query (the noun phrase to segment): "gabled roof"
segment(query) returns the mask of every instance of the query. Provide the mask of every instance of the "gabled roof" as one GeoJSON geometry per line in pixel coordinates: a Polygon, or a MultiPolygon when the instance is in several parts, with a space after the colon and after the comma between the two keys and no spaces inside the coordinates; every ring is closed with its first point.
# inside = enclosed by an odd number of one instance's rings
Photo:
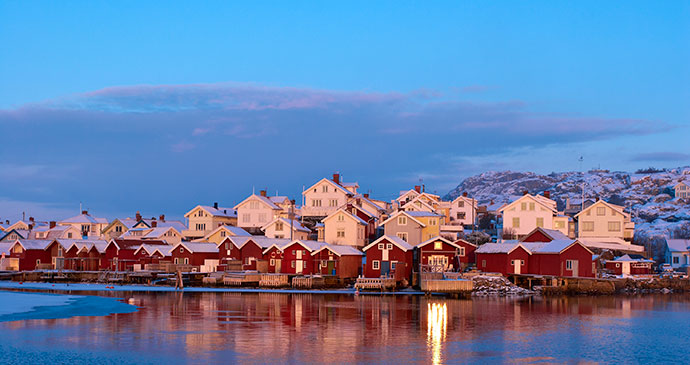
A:
{"type": "Polygon", "coordinates": [[[167,257],[165,256],[170,256],[170,249],[168,249],[168,246],[142,244],[138,249],[134,251],[135,256],[140,250],[143,250],[150,256],[154,254],[155,252],[159,252],[162,256],[167,257]]]}
{"type": "Polygon", "coordinates": [[[383,226],[393,219],[397,219],[398,216],[402,214],[406,216],[410,219],[418,224],[422,227],[423,227],[427,226],[425,224],[418,220],[411,214],[409,213],[413,213],[415,212],[402,211],[402,210],[397,212],[392,215],[387,219],[379,224],[379,226],[383,226]]]}
{"type": "Polygon", "coordinates": [[[141,244],[154,245],[165,246],[169,246],[167,243],[161,240],[148,240],[136,239],[126,238],[128,239],[120,238],[115,238],[110,240],[106,246],[115,245],[119,249],[132,249],[141,245],[141,244]]]}
{"type": "Polygon", "coordinates": [[[201,242],[194,242],[182,241],[172,247],[169,251],[171,254],[175,250],[180,246],[184,247],[189,251],[193,253],[217,253],[219,250],[217,245],[213,243],[201,242]]]}
{"type": "Polygon", "coordinates": [[[666,243],[669,250],[669,251],[674,252],[685,252],[690,251],[689,246],[690,248],[690,240],[684,239],[666,239],[666,243]]]}
{"type": "Polygon", "coordinates": [[[557,212],[557,209],[546,200],[553,202],[554,201],[542,196],[536,195],[527,194],[522,196],[510,203],[500,208],[498,212],[503,212],[508,208],[525,199],[530,199],[537,203],[543,207],[553,212],[557,212]]]}
{"type": "Polygon", "coordinates": [[[585,212],[591,209],[599,204],[600,206],[601,204],[605,205],[611,209],[616,211],[626,217],[630,215],[624,211],[623,207],[609,203],[603,200],[600,200],[585,208],[573,216],[576,218],[583,214],[585,212]]]}
{"type": "Polygon", "coordinates": [[[357,194],[354,198],[360,199],[364,202],[366,202],[370,205],[374,206],[377,210],[384,211],[386,210],[378,204],[373,201],[372,199],[368,198],[361,194],[357,194]]]}
{"type": "Polygon", "coordinates": [[[284,251],[284,249],[295,244],[296,244],[300,245],[308,250],[308,251],[313,252],[313,251],[321,249],[326,243],[324,242],[308,240],[293,240],[286,244],[281,247],[281,251],[284,251]]]}
{"type": "Polygon", "coordinates": [[[452,246],[457,248],[461,248],[462,246],[457,245],[456,243],[445,238],[440,236],[436,236],[426,241],[422,242],[415,246],[418,248],[420,248],[427,245],[432,242],[441,241],[446,243],[452,246]]]}
{"type": "Polygon", "coordinates": [[[529,253],[530,251],[520,243],[486,243],[480,246],[474,253],[501,253],[508,254],[519,247],[521,247],[529,253]]]}
{"type": "Polygon", "coordinates": [[[277,210],[282,210],[282,208],[281,208],[274,203],[270,198],[264,196],[253,194],[248,197],[239,203],[234,206],[233,209],[237,209],[246,202],[250,201],[251,200],[257,200],[263,203],[269,207],[270,209],[277,210]]]}
{"type": "Polygon", "coordinates": [[[16,243],[14,242],[0,242],[0,255],[4,254],[4,255],[8,256],[10,253],[10,251],[11,247],[16,243]]]}
{"type": "Polygon", "coordinates": [[[254,242],[260,247],[265,249],[274,245],[281,247],[291,241],[288,239],[272,238],[264,236],[233,236],[231,237],[226,237],[218,246],[222,245],[226,240],[230,240],[234,246],[240,249],[246,244],[250,241],[254,242]]]}
{"type": "Polygon", "coordinates": [[[15,241],[12,246],[18,244],[26,250],[44,250],[48,248],[55,240],[33,240],[21,239],[15,241]]]}
{"type": "Polygon", "coordinates": [[[213,235],[219,231],[224,230],[230,233],[235,236],[251,236],[251,234],[245,230],[239,227],[227,225],[221,225],[206,235],[206,236],[199,240],[194,240],[196,241],[203,242],[208,241],[209,238],[213,235]]]}
{"type": "Polygon", "coordinates": [[[596,248],[616,250],[631,252],[643,252],[645,247],[641,246],[632,244],[620,238],[608,237],[582,237],[577,239],[584,245],[589,248],[596,248]]]}
{"type": "Polygon", "coordinates": [[[652,263],[655,261],[648,259],[645,258],[641,255],[630,254],[626,254],[624,255],[619,257],[613,260],[609,260],[607,261],[614,262],[637,262],[652,263]]]}
{"type": "Polygon", "coordinates": [[[21,239],[24,239],[28,237],[28,235],[29,231],[25,230],[22,230],[13,229],[3,232],[4,233],[0,239],[1,240],[5,239],[8,236],[13,233],[17,234],[21,239]]]}
{"type": "MultiPolygon", "coordinates": [[[[288,218],[278,217],[261,228],[264,232],[267,228],[279,221],[283,222],[283,223],[286,227],[290,227],[291,226],[291,222],[288,218]]],[[[309,233],[311,232],[311,230],[305,227],[298,221],[293,219],[292,222],[292,230],[301,231],[309,233]]]]}
{"type": "Polygon", "coordinates": [[[553,229],[547,229],[539,227],[537,227],[520,240],[520,242],[522,242],[530,236],[536,233],[536,232],[540,232],[550,239],[551,241],[556,240],[567,240],[570,238],[569,237],[561,232],[561,231],[553,229]]]}
{"type": "Polygon", "coordinates": [[[392,236],[384,235],[368,245],[363,248],[362,251],[366,251],[371,248],[376,246],[381,242],[385,240],[395,245],[404,251],[412,250],[413,246],[408,243],[400,238],[396,236],[392,236]]]}
{"type": "Polygon", "coordinates": [[[453,203],[459,200],[463,200],[472,203],[474,203],[474,205],[477,205],[478,203],[476,199],[461,195],[459,195],[459,196],[452,200],[453,203]]]}
{"type": "Polygon", "coordinates": [[[322,220],[322,222],[324,222],[341,213],[345,214],[346,216],[360,224],[364,225],[368,225],[368,223],[362,219],[352,214],[343,208],[339,208],[339,209],[329,215],[322,220]]]}
{"type": "Polygon", "coordinates": [[[147,239],[154,239],[158,238],[162,236],[166,233],[171,230],[178,234],[176,235],[181,235],[181,234],[178,230],[173,227],[155,227],[157,228],[152,228],[150,232],[146,233],[142,238],[147,239]]]}
{"type": "Polygon", "coordinates": [[[310,254],[313,256],[325,249],[329,250],[338,256],[349,255],[353,255],[362,256],[365,254],[353,246],[344,245],[326,244],[318,250],[316,250],[310,254]]]}
{"type": "Polygon", "coordinates": [[[223,207],[215,208],[213,206],[197,205],[197,206],[185,214],[184,217],[189,217],[191,214],[193,212],[200,208],[207,212],[209,214],[213,216],[223,217],[230,218],[237,218],[237,212],[232,208],[227,208],[223,207]]]}
{"type": "Polygon", "coordinates": [[[477,245],[470,242],[466,240],[462,239],[459,239],[455,241],[455,243],[457,246],[459,242],[461,242],[468,245],[475,247],[475,248],[478,247],[477,245]]]}
{"type": "Polygon", "coordinates": [[[95,246],[99,252],[102,252],[100,248],[104,248],[108,243],[104,240],[69,240],[57,239],[56,241],[68,251],[72,249],[72,247],[76,247],[78,251],[85,249],[89,250],[95,246]]]}
{"type": "Polygon", "coordinates": [[[682,185],[684,185],[690,187],[686,181],[679,181],[673,188],[675,189],[682,185]]]}
{"type": "Polygon", "coordinates": [[[79,224],[83,223],[88,224],[108,224],[107,219],[103,218],[93,217],[88,214],[81,214],[76,216],[65,219],[59,222],[61,224],[79,224]]]}
{"type": "Polygon", "coordinates": [[[324,181],[328,182],[331,186],[335,187],[336,189],[349,196],[354,195],[352,192],[344,188],[342,185],[338,184],[331,180],[326,178],[322,178],[322,179],[303,191],[302,194],[305,195],[312,189],[319,184],[324,181]]]}

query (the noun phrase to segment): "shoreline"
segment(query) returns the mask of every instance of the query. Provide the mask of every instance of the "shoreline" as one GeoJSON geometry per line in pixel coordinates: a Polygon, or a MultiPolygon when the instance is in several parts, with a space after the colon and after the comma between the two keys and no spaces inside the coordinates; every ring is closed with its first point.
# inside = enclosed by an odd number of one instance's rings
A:
{"type": "Polygon", "coordinates": [[[10,307],[6,307],[4,312],[0,316],[0,323],[5,322],[28,320],[57,319],[77,317],[104,316],[115,314],[123,314],[136,312],[138,308],[131,304],[125,303],[123,298],[108,297],[93,295],[80,295],[51,293],[42,291],[34,292],[7,290],[0,290],[0,297],[4,303],[13,303],[10,307]]]}

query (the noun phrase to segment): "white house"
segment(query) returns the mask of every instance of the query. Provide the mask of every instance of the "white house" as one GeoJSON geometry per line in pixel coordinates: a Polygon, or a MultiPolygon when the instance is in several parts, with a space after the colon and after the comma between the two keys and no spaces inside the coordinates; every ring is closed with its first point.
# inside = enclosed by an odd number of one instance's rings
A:
{"type": "Polygon", "coordinates": [[[282,217],[278,217],[263,227],[262,228],[266,237],[273,238],[300,240],[305,240],[309,239],[310,230],[302,225],[299,221],[295,220],[290,221],[290,220],[282,217]],[[289,234],[292,228],[292,236],[289,234]]]}
{"type": "Polygon", "coordinates": [[[324,227],[324,236],[325,242],[335,244],[346,245],[358,247],[364,247],[367,241],[365,233],[368,223],[362,219],[352,214],[342,207],[322,220],[324,227]]]}
{"type": "Polygon", "coordinates": [[[350,198],[354,196],[353,190],[356,191],[351,185],[350,190],[344,186],[350,186],[341,182],[339,174],[334,174],[332,180],[324,178],[319,181],[302,192],[304,203],[301,209],[302,217],[309,217],[322,218],[331,214],[347,203],[350,198]]]}
{"type": "Polygon", "coordinates": [[[537,228],[556,229],[568,235],[568,227],[554,227],[554,219],[558,214],[555,201],[539,195],[535,195],[525,194],[516,200],[506,205],[499,210],[503,217],[503,234],[510,232],[518,237],[522,237],[537,228]]]}
{"type": "Polygon", "coordinates": [[[285,210],[275,202],[284,204],[284,200],[290,201],[285,197],[266,197],[266,190],[262,190],[259,195],[253,194],[238,204],[233,208],[237,210],[238,226],[247,230],[258,231],[276,218],[283,216],[285,210]]]}
{"type": "Polygon", "coordinates": [[[88,211],[84,210],[81,214],[58,222],[59,225],[66,226],[72,226],[80,230],[82,237],[95,238],[99,238],[103,229],[110,223],[104,218],[94,217],[88,214],[88,211]]]}
{"type": "Polygon", "coordinates": [[[690,185],[683,181],[681,181],[676,185],[674,186],[675,198],[680,198],[684,199],[686,198],[690,198],[690,185]]]}
{"type": "Polygon", "coordinates": [[[665,262],[671,265],[674,269],[678,269],[685,268],[690,266],[690,240],[684,239],[666,239],[665,262]]]}
{"type": "Polygon", "coordinates": [[[463,193],[463,195],[459,196],[450,202],[449,215],[451,225],[452,224],[457,224],[465,226],[475,224],[477,217],[477,202],[475,199],[467,197],[467,193],[463,193]]]}

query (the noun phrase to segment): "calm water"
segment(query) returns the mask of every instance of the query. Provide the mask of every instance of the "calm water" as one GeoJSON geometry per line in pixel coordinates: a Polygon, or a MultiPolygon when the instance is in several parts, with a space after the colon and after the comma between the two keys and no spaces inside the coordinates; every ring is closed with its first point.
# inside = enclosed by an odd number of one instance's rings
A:
{"type": "Polygon", "coordinates": [[[664,296],[538,299],[534,298],[451,300],[413,296],[363,296],[259,293],[255,294],[217,293],[72,293],[127,297],[126,301],[140,307],[139,312],[106,316],[43,320],[29,320],[0,323],[0,360],[4,362],[136,363],[321,362],[409,362],[430,363],[477,362],[486,363],[509,362],[549,362],[656,363],[687,362],[687,346],[690,342],[690,297],[677,295],[664,296]]]}

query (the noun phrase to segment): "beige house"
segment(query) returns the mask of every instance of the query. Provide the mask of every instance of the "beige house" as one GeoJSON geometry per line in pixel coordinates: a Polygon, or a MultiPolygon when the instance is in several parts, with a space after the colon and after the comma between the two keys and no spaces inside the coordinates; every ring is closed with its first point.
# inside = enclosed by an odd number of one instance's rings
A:
{"type": "Polygon", "coordinates": [[[299,221],[295,220],[290,221],[288,218],[278,217],[263,227],[261,229],[265,232],[265,236],[271,238],[288,239],[292,238],[294,240],[308,240],[311,230],[303,226],[299,221]],[[292,227],[292,236],[289,234],[292,227]]]}
{"type": "Polygon", "coordinates": [[[368,223],[360,218],[355,216],[341,208],[331,214],[322,220],[324,227],[324,240],[328,243],[353,246],[358,247],[364,247],[367,242],[365,231],[368,223]]]}
{"type": "Polygon", "coordinates": [[[408,211],[400,210],[379,225],[384,227],[384,235],[397,237],[414,246],[434,237],[439,236],[441,232],[441,225],[443,225],[445,217],[439,214],[427,212],[408,211]]]}
{"type": "Polygon", "coordinates": [[[131,218],[127,218],[121,219],[117,218],[112,221],[103,229],[102,234],[103,239],[108,240],[120,237],[122,235],[131,229],[137,224],[137,220],[131,218]]]}
{"type": "Polygon", "coordinates": [[[525,194],[518,199],[500,209],[503,219],[503,233],[504,235],[509,233],[519,238],[529,233],[536,228],[555,229],[561,231],[564,235],[569,235],[569,231],[568,218],[556,210],[557,203],[550,199],[540,195],[535,195],[525,194]]]}
{"type": "Polygon", "coordinates": [[[182,235],[178,230],[171,226],[163,227],[157,227],[155,226],[150,228],[149,227],[133,228],[120,236],[120,238],[125,239],[155,240],[165,241],[168,245],[174,245],[182,241],[182,235]]]}
{"type": "Polygon", "coordinates": [[[198,205],[183,216],[188,219],[188,229],[182,232],[182,235],[186,238],[200,238],[205,236],[219,227],[223,225],[237,225],[237,212],[232,208],[219,207],[217,203],[214,203],[214,206],[206,206],[198,205]]]}
{"type": "Polygon", "coordinates": [[[368,194],[354,196],[349,199],[348,203],[359,208],[364,211],[369,215],[375,217],[378,221],[386,214],[386,210],[378,204],[369,198],[368,194]]]}
{"type": "Polygon", "coordinates": [[[222,225],[206,235],[202,238],[196,239],[192,242],[211,242],[217,244],[219,244],[224,241],[227,237],[246,236],[251,236],[251,234],[245,230],[239,227],[224,225],[222,225]]]}
{"type": "Polygon", "coordinates": [[[81,231],[73,226],[59,226],[54,223],[56,222],[50,222],[50,225],[46,226],[41,226],[37,227],[32,230],[30,235],[30,239],[38,239],[40,240],[45,239],[81,239],[81,231]]]}
{"type": "Polygon", "coordinates": [[[675,198],[681,198],[683,199],[690,198],[690,185],[683,181],[681,181],[676,185],[674,186],[675,198]]]}
{"type": "Polygon", "coordinates": [[[342,185],[348,186],[352,184],[345,184],[341,182],[339,174],[334,174],[332,181],[325,178],[303,191],[304,204],[302,205],[301,212],[303,217],[326,217],[330,215],[340,207],[346,204],[350,198],[354,196],[356,189],[352,186],[348,189],[342,185]]]}
{"type": "Polygon", "coordinates": [[[475,224],[477,217],[477,200],[467,197],[466,192],[463,195],[459,196],[450,202],[449,215],[450,224],[456,224],[465,226],[475,224]]]}
{"type": "Polygon", "coordinates": [[[626,241],[632,240],[634,232],[634,222],[631,221],[631,214],[624,212],[623,207],[600,200],[586,208],[575,216],[578,222],[577,237],[580,238],[622,239],[626,241]]]}
{"type": "Polygon", "coordinates": [[[66,226],[71,226],[79,230],[81,234],[81,237],[87,237],[92,239],[101,237],[101,233],[108,224],[107,219],[103,218],[94,217],[88,214],[88,211],[84,210],[81,214],[58,222],[59,225],[66,226]]]}
{"type": "Polygon", "coordinates": [[[289,211],[289,205],[287,212],[275,202],[281,203],[287,200],[289,204],[287,197],[266,197],[266,190],[262,190],[259,195],[253,194],[235,206],[238,220],[237,226],[249,230],[258,232],[265,225],[284,214],[287,215],[289,211]]]}

